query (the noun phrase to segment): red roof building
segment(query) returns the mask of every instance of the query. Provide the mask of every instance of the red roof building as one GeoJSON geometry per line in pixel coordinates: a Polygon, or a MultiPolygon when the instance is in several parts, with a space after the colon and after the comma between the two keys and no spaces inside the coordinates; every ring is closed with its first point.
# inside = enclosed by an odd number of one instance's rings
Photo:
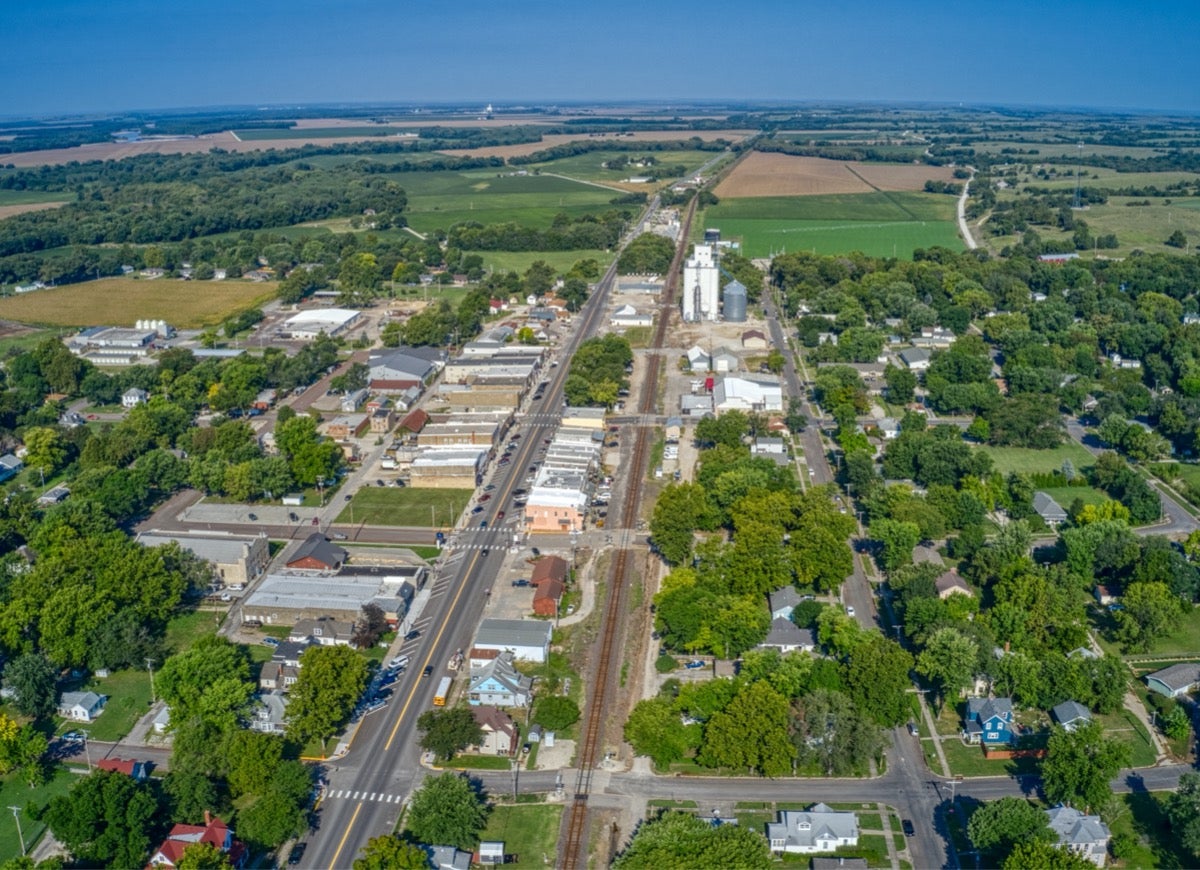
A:
{"type": "Polygon", "coordinates": [[[533,599],[532,608],[535,615],[551,617],[557,614],[560,600],[565,588],[563,582],[553,578],[547,578],[538,584],[533,599]]]}
{"type": "Polygon", "coordinates": [[[419,433],[429,421],[429,416],[423,409],[414,409],[405,416],[399,424],[399,428],[403,429],[415,434],[419,433]]]}
{"type": "Polygon", "coordinates": [[[233,838],[233,831],[224,822],[205,811],[205,825],[178,824],[173,827],[167,837],[151,857],[147,868],[166,867],[176,867],[181,859],[186,848],[196,843],[210,843],[228,855],[231,864],[236,868],[242,867],[247,857],[247,849],[244,843],[233,838]]]}
{"type": "Polygon", "coordinates": [[[562,557],[552,555],[543,557],[535,563],[531,577],[531,585],[538,587],[544,580],[551,579],[556,580],[560,583],[566,583],[568,564],[562,557]]]}
{"type": "Polygon", "coordinates": [[[95,765],[96,769],[120,772],[139,782],[145,781],[149,775],[149,763],[130,759],[114,758],[100,759],[95,765]]]}

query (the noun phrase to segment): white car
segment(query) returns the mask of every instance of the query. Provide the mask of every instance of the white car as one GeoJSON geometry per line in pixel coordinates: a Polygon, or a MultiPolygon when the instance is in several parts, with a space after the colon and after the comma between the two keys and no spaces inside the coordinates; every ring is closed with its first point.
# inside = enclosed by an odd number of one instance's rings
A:
{"type": "Polygon", "coordinates": [[[852,606],[846,605],[846,612],[849,617],[855,617],[856,613],[855,608],[852,606]]]}
{"type": "Polygon", "coordinates": [[[410,657],[406,655],[399,655],[390,660],[388,667],[397,670],[406,668],[410,662],[410,657]]]}

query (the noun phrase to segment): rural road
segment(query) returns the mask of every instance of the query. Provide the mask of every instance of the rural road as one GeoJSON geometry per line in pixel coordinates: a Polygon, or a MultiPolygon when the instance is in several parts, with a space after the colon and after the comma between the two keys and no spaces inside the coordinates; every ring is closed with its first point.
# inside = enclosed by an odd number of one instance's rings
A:
{"type": "Polygon", "coordinates": [[[972,174],[964,183],[962,191],[957,203],[957,218],[960,232],[969,250],[973,250],[977,249],[978,245],[969,229],[966,219],[965,212],[965,208],[969,193],[969,186],[974,177],[974,171],[973,167],[968,167],[972,174]]]}

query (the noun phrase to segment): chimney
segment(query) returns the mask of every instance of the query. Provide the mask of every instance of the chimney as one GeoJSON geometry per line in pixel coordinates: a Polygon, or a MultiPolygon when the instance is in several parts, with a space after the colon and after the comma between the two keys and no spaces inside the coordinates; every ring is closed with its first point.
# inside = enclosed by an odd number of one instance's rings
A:
{"type": "Polygon", "coordinates": [[[204,812],[204,820],[206,828],[212,824],[212,817],[210,811],[206,809],[204,812]]]}

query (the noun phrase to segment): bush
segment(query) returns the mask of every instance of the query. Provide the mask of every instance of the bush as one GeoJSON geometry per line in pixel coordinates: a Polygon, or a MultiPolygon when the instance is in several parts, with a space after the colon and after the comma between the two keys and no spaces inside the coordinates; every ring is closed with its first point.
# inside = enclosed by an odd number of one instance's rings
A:
{"type": "Polygon", "coordinates": [[[664,653],[659,655],[656,661],[655,666],[658,673],[669,673],[677,669],[679,665],[678,661],[671,655],[664,653]]]}

